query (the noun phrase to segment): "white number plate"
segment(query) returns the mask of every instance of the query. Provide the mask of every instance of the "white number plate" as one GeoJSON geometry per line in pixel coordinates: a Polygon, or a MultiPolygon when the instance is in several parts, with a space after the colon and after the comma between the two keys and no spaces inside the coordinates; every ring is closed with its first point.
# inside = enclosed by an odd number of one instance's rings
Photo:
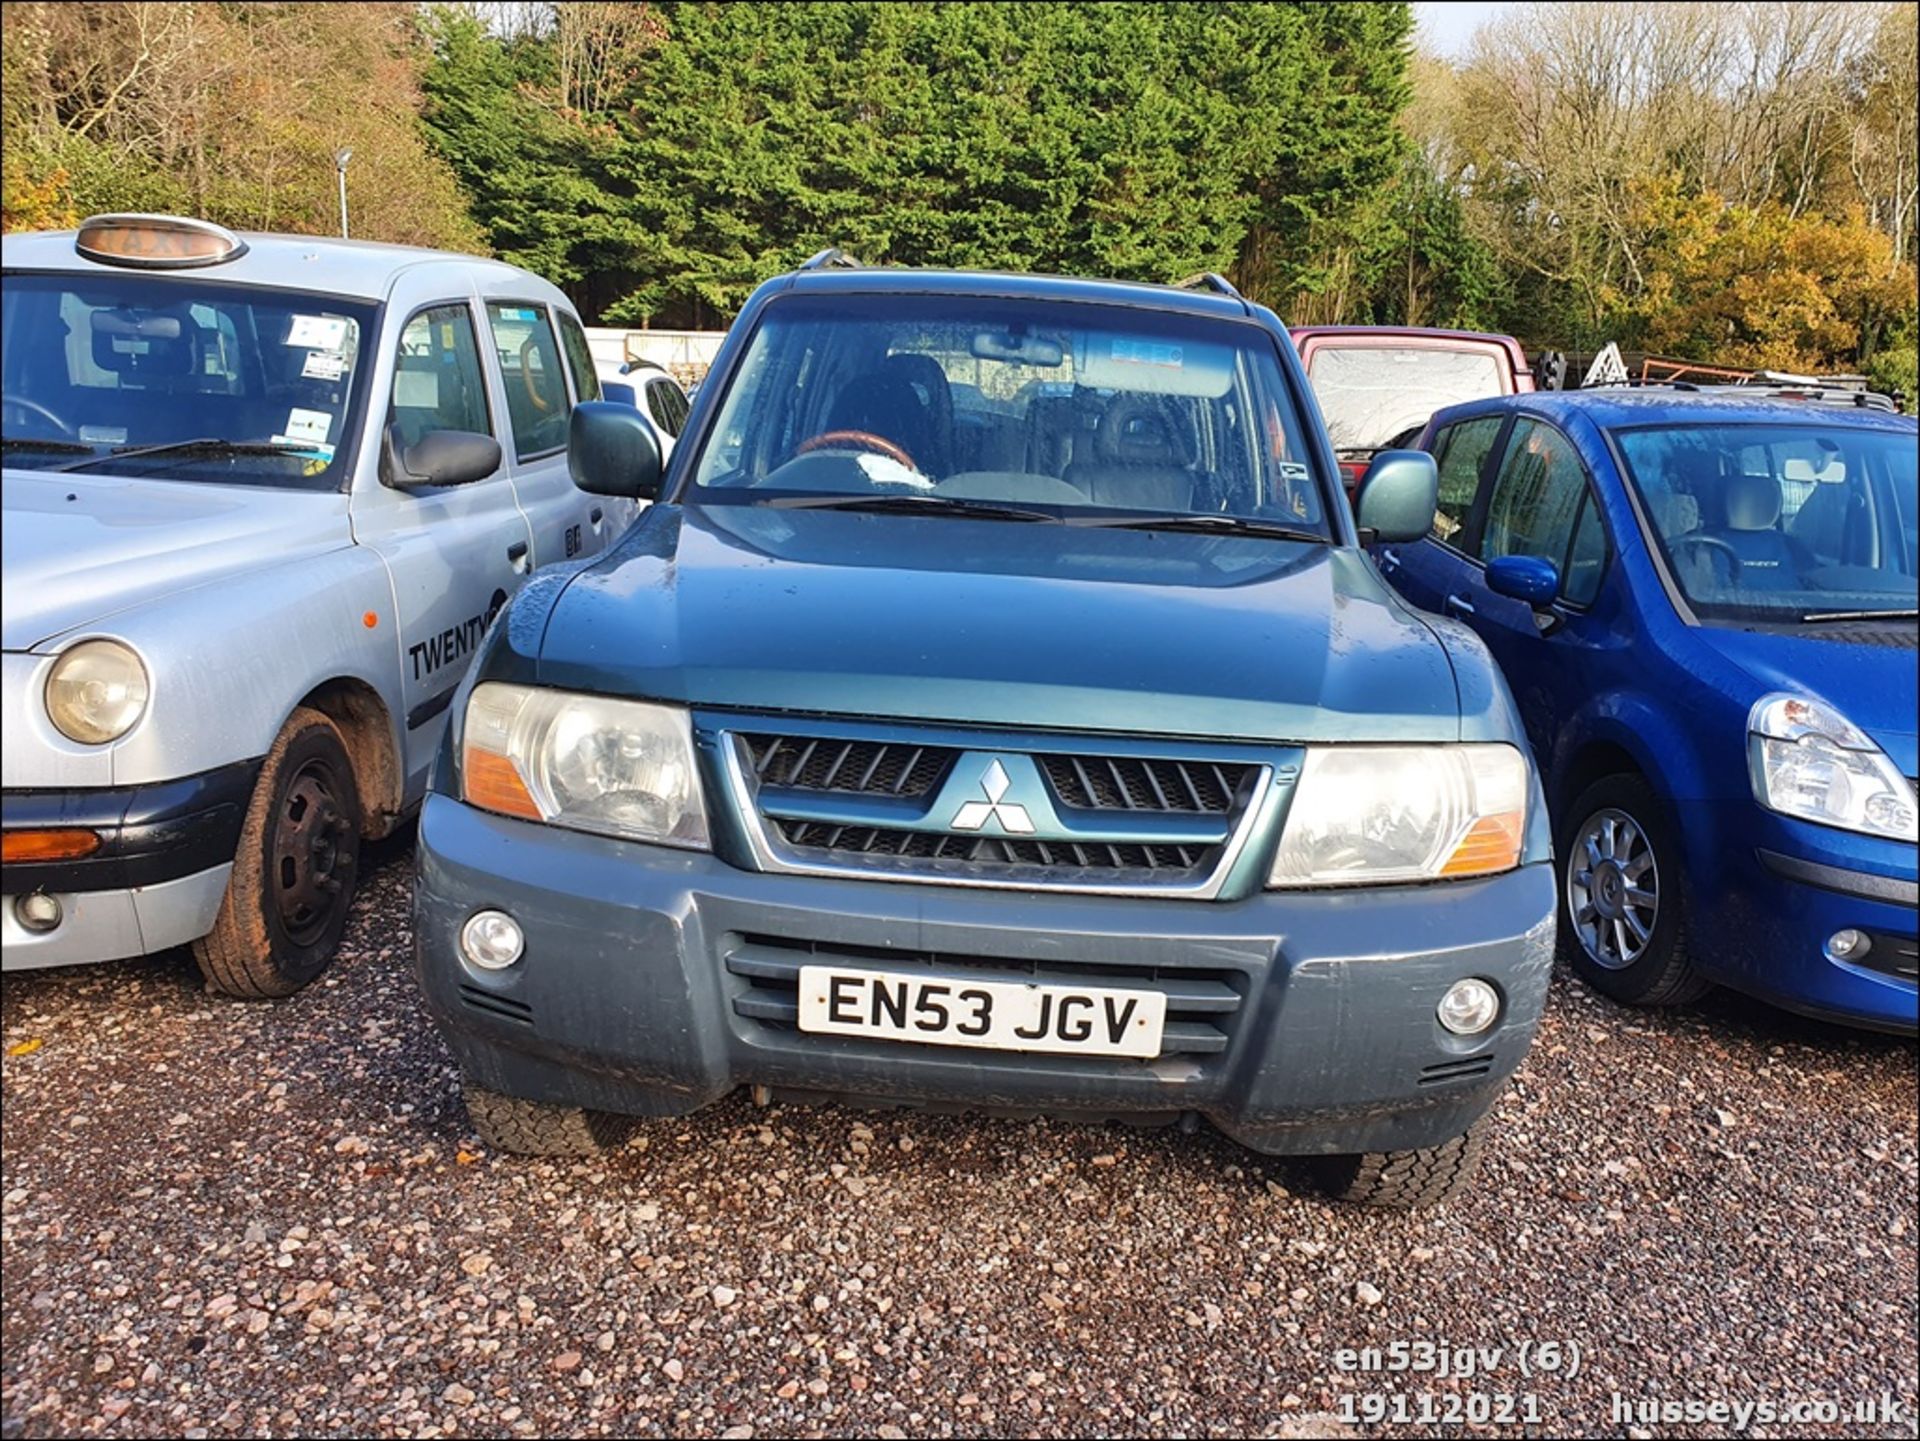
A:
{"type": "Polygon", "coordinates": [[[799,972],[798,1028],[808,1032],[876,1037],[909,1042],[1035,1052],[1152,1057],[1159,1055],[1166,1010],[1166,995],[1157,991],[967,980],[804,965],[799,972]]]}

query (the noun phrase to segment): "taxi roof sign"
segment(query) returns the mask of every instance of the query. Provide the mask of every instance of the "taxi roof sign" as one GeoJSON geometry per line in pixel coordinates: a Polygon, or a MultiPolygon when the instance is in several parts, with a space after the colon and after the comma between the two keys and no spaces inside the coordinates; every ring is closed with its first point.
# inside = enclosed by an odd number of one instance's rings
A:
{"type": "Polygon", "coordinates": [[[246,244],[233,232],[210,222],[179,216],[142,214],[109,214],[90,217],[81,223],[75,237],[75,251],[83,257],[101,263],[152,269],[176,269],[217,264],[237,258],[247,250],[246,244]]]}

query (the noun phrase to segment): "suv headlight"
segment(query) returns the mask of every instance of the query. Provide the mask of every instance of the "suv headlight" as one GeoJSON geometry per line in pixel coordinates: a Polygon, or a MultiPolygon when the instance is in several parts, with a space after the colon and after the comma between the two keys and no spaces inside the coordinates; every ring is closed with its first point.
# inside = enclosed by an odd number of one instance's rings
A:
{"type": "Polygon", "coordinates": [[[1381,884],[1486,875],[1514,868],[1523,846],[1530,786],[1527,760],[1517,748],[1503,744],[1317,747],[1308,750],[1268,882],[1270,887],[1381,884]]]}
{"type": "Polygon", "coordinates": [[[500,683],[482,683],[473,689],[465,715],[461,761],[462,796],[469,804],[498,813],[621,838],[696,849],[709,847],[709,831],[698,778],[688,712],[678,707],[500,683]]]}
{"type": "Polygon", "coordinates": [[[1786,815],[1852,831],[1914,842],[1920,839],[1920,811],[1913,786],[1877,745],[1829,704],[1779,692],[1762,698],[1752,709],[1749,720],[1749,765],[1754,796],[1763,806],[1786,815]]]}
{"type": "Polygon", "coordinates": [[[94,745],[115,741],[132,729],[144,712],[149,696],[148,676],[140,657],[129,647],[117,641],[101,639],[80,642],[61,654],[48,671],[43,701],[50,721],[61,734],[79,743],[94,745]]]}

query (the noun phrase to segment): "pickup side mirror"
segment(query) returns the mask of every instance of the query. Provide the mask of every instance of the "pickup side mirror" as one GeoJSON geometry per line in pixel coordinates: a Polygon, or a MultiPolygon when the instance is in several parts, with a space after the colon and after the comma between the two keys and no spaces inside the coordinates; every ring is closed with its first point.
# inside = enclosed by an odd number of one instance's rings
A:
{"type": "Polygon", "coordinates": [[[1374,456],[1359,485],[1355,505],[1356,523],[1360,531],[1378,541],[1413,542],[1431,533],[1437,508],[1438,472],[1432,455],[1414,450],[1382,450],[1374,456]]]}
{"type": "Polygon", "coordinates": [[[499,469],[503,455],[499,444],[493,437],[459,430],[434,430],[426,432],[413,445],[403,445],[396,427],[388,427],[384,439],[380,477],[383,484],[399,490],[419,486],[450,486],[467,484],[487,478],[499,469]]]}
{"type": "Polygon", "coordinates": [[[660,447],[649,422],[631,405],[602,401],[577,404],[569,420],[568,467],[576,487],[588,493],[650,501],[658,497],[663,479],[660,447]]]}
{"type": "Polygon", "coordinates": [[[601,399],[610,402],[622,403],[638,407],[638,395],[635,387],[631,383],[603,381],[601,385],[601,399]]]}
{"type": "Polygon", "coordinates": [[[1496,558],[1487,565],[1486,584],[1493,592],[1525,603],[1537,611],[1548,609],[1559,594],[1560,578],[1556,566],[1551,562],[1536,556],[1513,555],[1496,558]]]}

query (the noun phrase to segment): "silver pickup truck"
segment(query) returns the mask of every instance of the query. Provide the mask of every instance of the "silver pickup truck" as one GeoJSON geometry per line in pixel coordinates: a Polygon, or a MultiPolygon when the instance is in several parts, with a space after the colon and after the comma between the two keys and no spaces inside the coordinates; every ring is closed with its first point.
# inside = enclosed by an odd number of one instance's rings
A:
{"type": "Polygon", "coordinates": [[[524,271],[484,259],[409,248],[279,235],[241,235],[175,216],[102,216],[68,232],[8,235],[0,246],[4,476],[3,955],[6,970],[117,959],[190,943],[209,983],[234,995],[286,995],[320,974],[337,946],[355,889],[361,841],[386,835],[418,806],[456,684],[491,619],[536,566],[600,551],[635,518],[635,503],[576,490],[564,453],[572,405],[601,395],[581,323],[560,290],[524,271]]]}

